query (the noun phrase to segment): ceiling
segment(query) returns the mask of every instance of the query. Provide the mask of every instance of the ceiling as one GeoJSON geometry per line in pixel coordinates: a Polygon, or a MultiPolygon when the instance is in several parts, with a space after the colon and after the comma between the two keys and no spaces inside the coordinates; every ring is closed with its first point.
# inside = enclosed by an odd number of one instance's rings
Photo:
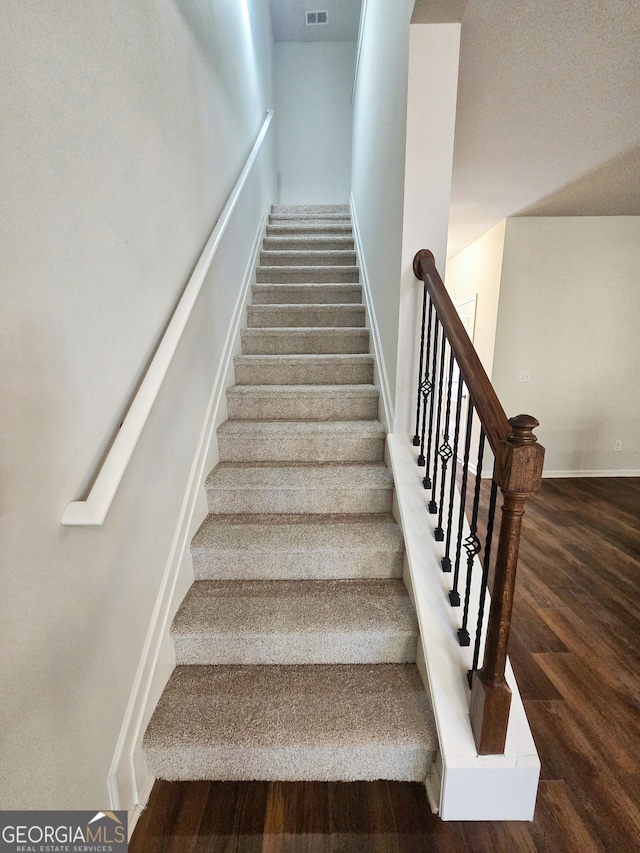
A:
{"type": "Polygon", "coordinates": [[[360,17],[361,0],[269,0],[270,4],[274,41],[279,42],[291,41],[296,42],[323,41],[357,41],[360,17]],[[328,10],[328,25],[305,26],[305,13],[307,11],[328,10]]]}
{"type": "Polygon", "coordinates": [[[453,256],[507,216],[640,215],[640,4],[630,0],[494,0],[469,0],[462,20],[460,61],[448,256],[453,256]]]}

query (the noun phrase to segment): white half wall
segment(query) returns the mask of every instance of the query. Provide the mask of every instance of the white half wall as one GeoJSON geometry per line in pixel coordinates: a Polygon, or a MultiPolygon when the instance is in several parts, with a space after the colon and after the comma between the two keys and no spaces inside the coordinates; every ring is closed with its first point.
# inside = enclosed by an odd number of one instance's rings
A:
{"type": "Polygon", "coordinates": [[[221,245],[104,526],[97,528],[62,528],[59,517],[68,502],[84,496],[228,195],[236,181],[271,103],[271,31],[267,1],[189,3],[179,0],[77,4],[56,0],[45,4],[5,3],[0,37],[2,137],[0,213],[0,395],[1,568],[0,618],[1,748],[0,802],[5,809],[109,809],[107,777],[174,539],[222,351],[256,234],[274,191],[274,162],[266,156],[221,245]]]}
{"type": "Polygon", "coordinates": [[[536,434],[546,448],[545,471],[546,476],[638,474],[640,467],[637,390],[640,385],[640,337],[637,330],[640,313],[640,217],[521,217],[507,219],[492,382],[508,414],[531,413],[541,422],[536,434]],[[518,382],[519,371],[530,371],[530,382],[518,382]],[[622,441],[621,451],[614,451],[615,441],[622,441]]]}
{"type": "Polygon", "coordinates": [[[351,103],[356,47],[355,42],[276,42],[274,46],[274,70],[276,145],[276,157],[279,186],[279,201],[283,204],[344,204],[349,202],[351,173],[352,108],[351,103]]]}

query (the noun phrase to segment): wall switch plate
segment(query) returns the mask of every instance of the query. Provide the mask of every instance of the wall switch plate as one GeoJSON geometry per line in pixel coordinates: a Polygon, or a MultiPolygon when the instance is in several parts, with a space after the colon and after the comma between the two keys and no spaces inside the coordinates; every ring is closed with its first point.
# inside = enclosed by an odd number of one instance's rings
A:
{"type": "Polygon", "coordinates": [[[622,449],[622,440],[616,440],[614,444],[614,451],[621,451],[622,449]]]}
{"type": "Polygon", "coordinates": [[[519,372],[518,377],[518,382],[530,382],[530,371],[523,370],[519,372]]]}

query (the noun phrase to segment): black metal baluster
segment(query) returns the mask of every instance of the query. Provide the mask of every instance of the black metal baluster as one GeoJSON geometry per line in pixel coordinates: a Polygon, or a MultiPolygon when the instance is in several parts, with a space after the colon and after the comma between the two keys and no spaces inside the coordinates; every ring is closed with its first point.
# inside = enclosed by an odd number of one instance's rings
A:
{"type": "Polygon", "coordinates": [[[438,389],[438,399],[435,436],[436,442],[433,458],[433,473],[432,482],[433,484],[431,496],[428,506],[429,513],[436,514],[438,510],[437,504],[434,499],[437,489],[439,452],[440,444],[440,429],[442,409],[444,370],[445,360],[446,336],[443,328],[440,358],[438,389]]]}
{"type": "MultiPolygon", "coordinates": [[[[444,431],[444,440],[439,450],[439,454],[441,462],[441,483],[439,509],[437,526],[434,532],[436,541],[444,541],[444,536],[443,523],[444,501],[448,463],[453,455],[453,450],[449,442],[449,428],[451,413],[451,398],[454,363],[454,357],[453,352],[450,347],[449,352],[449,366],[447,386],[447,396],[444,431]]],[[[455,466],[452,466],[454,471],[455,478],[455,466]]]]}
{"type": "Polygon", "coordinates": [[[462,625],[458,632],[458,638],[461,646],[468,646],[470,642],[470,636],[468,630],[468,622],[473,564],[475,558],[481,549],[481,544],[477,536],[477,523],[479,504],[485,435],[483,428],[481,426],[478,450],[478,458],[475,479],[474,499],[470,527],[470,535],[464,540],[464,547],[467,553],[467,570],[464,607],[462,625]]]}
{"type": "MultiPolygon", "coordinates": [[[[431,481],[429,474],[433,437],[433,429],[434,407],[435,395],[432,390],[431,394],[428,436],[425,475],[423,479],[423,487],[426,489],[431,489],[431,481]]],[[[436,312],[435,316],[433,342],[433,351],[431,377],[435,380],[437,368],[438,343],[440,328],[441,325],[436,312]]],[[[444,338],[444,330],[442,333],[444,338]]]]}
{"type": "Polygon", "coordinates": [[[441,561],[442,570],[445,572],[451,572],[452,566],[450,555],[453,527],[453,514],[458,454],[459,438],[461,417],[463,386],[462,376],[459,371],[458,376],[458,388],[456,400],[456,417],[454,435],[453,458],[450,485],[446,540],[445,547],[445,555],[441,561]]]}
{"type": "Polygon", "coordinates": [[[469,685],[471,688],[472,676],[472,672],[478,668],[481,637],[483,623],[491,555],[497,494],[497,485],[494,479],[491,488],[483,562],[483,567],[476,632],[472,667],[468,674],[469,685]]]}
{"type": "Polygon", "coordinates": [[[464,523],[466,498],[472,428],[474,409],[472,400],[469,394],[469,403],[468,403],[462,478],[456,547],[455,565],[454,574],[454,580],[452,589],[449,593],[449,599],[452,606],[460,606],[460,597],[458,589],[462,542],[462,534],[464,523]]]}
{"type": "Polygon", "coordinates": [[[425,466],[425,461],[424,451],[426,428],[426,414],[428,397],[433,388],[433,383],[429,377],[429,364],[431,343],[432,323],[434,311],[430,296],[428,296],[429,312],[424,378],[420,386],[423,398],[422,413],[422,425],[420,443],[420,453],[417,461],[418,467],[425,466]]]}
{"type": "Polygon", "coordinates": [[[413,439],[413,445],[418,447],[420,443],[419,432],[420,408],[421,398],[421,388],[423,364],[424,352],[425,326],[426,316],[427,292],[427,286],[425,281],[423,288],[422,315],[420,348],[418,377],[418,383],[416,409],[416,422],[415,433],[413,439]]]}

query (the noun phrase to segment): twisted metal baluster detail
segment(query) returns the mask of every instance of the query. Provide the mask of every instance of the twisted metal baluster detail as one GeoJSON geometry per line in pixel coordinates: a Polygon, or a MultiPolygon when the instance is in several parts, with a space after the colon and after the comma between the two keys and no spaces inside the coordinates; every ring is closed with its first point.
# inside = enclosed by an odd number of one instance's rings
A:
{"type": "MultiPolygon", "coordinates": [[[[433,434],[434,403],[435,399],[435,394],[431,393],[430,404],[429,424],[425,476],[423,479],[423,485],[424,489],[431,489],[432,484],[429,476],[429,472],[432,448],[433,434]]],[[[435,317],[433,341],[433,351],[431,377],[435,378],[437,370],[438,343],[440,328],[441,325],[436,313],[435,317]]]]}
{"type": "Polygon", "coordinates": [[[484,429],[481,427],[479,442],[478,459],[475,477],[474,499],[470,529],[470,534],[465,541],[464,546],[467,553],[467,570],[464,607],[462,625],[458,632],[458,638],[461,646],[470,646],[470,636],[468,630],[468,622],[473,564],[475,558],[481,549],[481,544],[477,536],[477,524],[481,482],[482,463],[485,437],[484,429]]]}
{"type": "MultiPolygon", "coordinates": [[[[447,400],[445,416],[444,440],[439,450],[442,471],[438,519],[437,526],[434,532],[436,541],[444,541],[444,531],[442,525],[443,521],[444,501],[446,482],[446,478],[448,463],[453,455],[453,450],[449,442],[449,427],[451,412],[451,396],[453,376],[454,358],[451,348],[449,351],[449,366],[447,388],[447,400]]],[[[455,477],[455,465],[451,467],[455,477]]]]}
{"type": "Polygon", "coordinates": [[[425,321],[426,317],[427,289],[426,281],[423,286],[422,315],[420,350],[418,376],[418,383],[416,409],[416,422],[415,431],[413,439],[413,445],[418,446],[420,442],[419,435],[420,404],[421,396],[421,382],[423,365],[424,351],[425,321]]]}
{"type": "Polygon", "coordinates": [[[458,589],[460,568],[461,551],[463,538],[462,534],[464,522],[469,464],[472,427],[474,412],[473,402],[470,395],[468,404],[462,477],[456,546],[455,565],[453,586],[449,594],[450,605],[455,607],[460,605],[460,597],[458,589]]]}
{"type": "Polygon", "coordinates": [[[453,462],[450,483],[446,541],[445,548],[445,555],[441,561],[441,565],[443,572],[451,572],[452,566],[450,555],[451,544],[453,529],[453,514],[458,453],[463,387],[462,377],[459,373],[457,397],[456,398],[456,419],[454,435],[453,462]]]}
{"type": "Polygon", "coordinates": [[[446,346],[447,341],[443,330],[441,347],[438,385],[439,389],[436,423],[435,438],[436,444],[433,459],[434,463],[433,468],[433,486],[430,500],[428,506],[428,510],[430,514],[437,514],[437,504],[434,498],[437,490],[439,450],[440,444],[440,429],[442,409],[444,371],[446,346]]]}
{"type": "Polygon", "coordinates": [[[492,481],[490,497],[488,518],[483,560],[483,566],[476,631],[473,660],[471,669],[468,673],[469,686],[471,687],[473,671],[478,669],[481,637],[483,623],[491,555],[497,494],[497,483],[492,481]]]}
{"type": "Polygon", "coordinates": [[[428,398],[433,388],[433,384],[429,377],[429,364],[431,343],[432,323],[434,309],[429,295],[429,313],[427,337],[427,345],[425,363],[425,373],[424,378],[420,385],[420,389],[423,398],[422,407],[422,425],[420,441],[420,452],[417,463],[420,468],[425,465],[425,458],[424,451],[426,428],[426,414],[428,398]]]}

